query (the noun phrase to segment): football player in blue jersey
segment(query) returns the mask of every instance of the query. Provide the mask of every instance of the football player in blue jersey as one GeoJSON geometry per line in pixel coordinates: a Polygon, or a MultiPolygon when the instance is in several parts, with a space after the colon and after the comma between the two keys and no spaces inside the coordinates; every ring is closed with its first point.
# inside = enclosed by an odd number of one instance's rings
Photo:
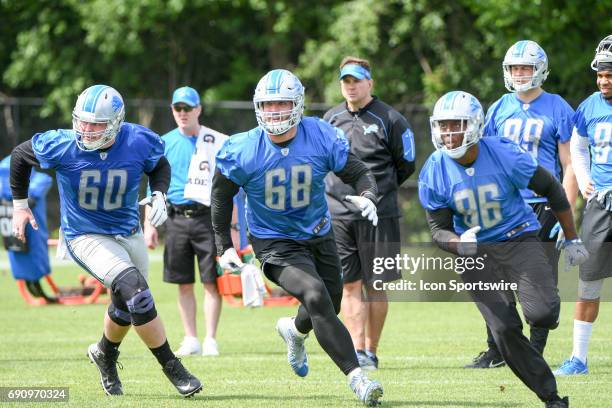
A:
{"type": "Polygon", "coordinates": [[[612,146],[612,35],[608,35],[598,45],[591,67],[596,71],[598,90],[580,104],[574,117],[574,128],[570,144],[573,165],[582,195],[587,202],[584,212],[581,235],[591,256],[588,261],[581,265],[578,288],[578,300],[575,307],[572,355],[555,371],[556,375],[588,374],[587,355],[593,324],[598,315],[601,291],[604,279],[612,276],[612,256],[610,256],[610,247],[612,240],[612,157],[610,153],[612,146]]]}
{"type": "Polygon", "coordinates": [[[12,195],[9,181],[11,156],[9,155],[0,161],[0,233],[4,242],[4,246],[7,251],[12,274],[14,278],[24,280],[28,289],[34,296],[43,298],[48,302],[57,302],[56,298],[47,295],[41,286],[40,279],[51,273],[48,252],[48,233],[46,212],[47,208],[46,202],[47,194],[53,183],[52,176],[32,170],[28,195],[29,206],[39,221],[37,232],[28,226],[26,230],[26,238],[24,242],[15,238],[12,233],[12,195]]]}
{"type": "MultiPolygon", "coordinates": [[[[569,144],[573,123],[573,110],[561,96],[544,92],[542,85],[548,74],[548,60],[545,52],[535,41],[519,41],[508,49],[502,64],[505,86],[511,92],[504,95],[489,108],[485,120],[484,136],[498,136],[505,137],[518,144],[533,156],[537,163],[559,179],[562,167],[564,189],[573,210],[578,190],[571,163],[569,144]]],[[[560,252],[555,246],[559,225],[545,197],[539,196],[529,189],[523,189],[520,194],[533,209],[541,226],[539,237],[544,244],[556,282],[558,279],[558,264],[560,252]]],[[[466,368],[491,368],[504,366],[504,362],[496,346],[488,327],[488,349],[477,356],[466,368]]],[[[548,336],[548,329],[544,328],[530,327],[530,343],[543,354],[548,336]]]]}
{"type": "Polygon", "coordinates": [[[437,150],[429,158],[421,171],[419,179],[419,198],[426,211],[434,242],[444,250],[463,256],[480,256],[486,259],[485,268],[468,270],[461,275],[464,282],[472,284],[474,288],[470,294],[491,330],[496,344],[508,366],[548,407],[568,407],[568,400],[559,398],[555,379],[547,363],[522,333],[522,324],[513,295],[507,291],[478,289],[484,284],[503,281],[519,283],[516,296],[521,304],[526,321],[534,326],[552,329],[558,325],[560,300],[550,265],[537,235],[540,226],[535,214],[521,195],[521,190],[528,188],[545,197],[565,232],[564,244],[567,262],[574,266],[584,261],[588,255],[575,230],[571,209],[561,185],[547,170],[537,164],[531,155],[506,138],[492,137],[481,139],[484,121],[482,107],[475,97],[465,92],[455,91],[446,94],[437,101],[430,121],[433,143],[437,150]]]}
{"type": "Polygon", "coordinates": [[[152,192],[150,222],[159,226],[167,219],[165,197],[170,178],[170,166],[163,155],[164,145],[159,136],[143,126],[124,122],[125,109],[122,97],[115,89],[105,85],[94,85],[83,91],[78,97],[73,112],[73,130],[52,130],[38,134],[15,148],[12,154],[10,180],[13,199],[13,234],[23,241],[25,228],[29,222],[36,230],[37,223],[28,205],[29,176],[33,166],[55,169],[60,195],[61,224],[69,253],[75,261],[111,291],[111,303],[105,316],[103,334],[100,341],[89,346],[87,356],[98,368],[103,389],[107,395],[121,395],[123,391],[116,367],[120,343],[132,326],[157,359],[166,375],[181,395],[188,397],[200,391],[202,386],[199,380],[188,372],[170,349],[162,322],[157,313],[154,300],[146,280],[148,273],[148,257],[141,229],[138,204],[138,190],[143,173],[147,175],[152,192]]]}
{"type": "Polygon", "coordinates": [[[250,240],[266,276],[301,302],[296,318],[281,318],[277,324],[277,331],[287,345],[289,363],[296,375],[303,377],[308,374],[308,361],[303,342],[313,329],[320,345],[347,377],[350,387],[361,401],[368,405],[377,405],[384,389],[378,382],[369,380],[359,366],[349,333],[338,317],[342,294],[342,271],[330,220],[330,214],[325,198],[324,177],[332,171],[345,182],[354,186],[358,195],[344,197],[357,207],[363,216],[376,225],[378,221],[376,211],[377,191],[375,179],[365,165],[349,152],[348,142],[342,131],[317,118],[303,117],[304,101],[304,88],[298,78],[287,70],[277,69],[269,72],[259,82],[254,93],[254,104],[258,127],[231,137],[217,154],[212,193],[212,219],[222,268],[237,268],[242,263],[233,247],[230,233],[232,199],[241,186],[247,194],[247,220],[250,240]]]}

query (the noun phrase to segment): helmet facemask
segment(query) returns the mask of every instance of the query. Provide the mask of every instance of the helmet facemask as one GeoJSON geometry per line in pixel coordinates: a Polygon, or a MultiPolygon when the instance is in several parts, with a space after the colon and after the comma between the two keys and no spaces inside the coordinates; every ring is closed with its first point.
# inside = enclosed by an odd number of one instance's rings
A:
{"type": "Polygon", "coordinates": [[[302,118],[304,107],[304,88],[298,78],[289,71],[281,69],[277,69],[269,72],[260,80],[255,90],[253,100],[256,117],[259,126],[269,135],[281,135],[287,132],[293,127],[298,125],[302,118]],[[281,102],[287,101],[292,102],[292,108],[288,110],[272,112],[264,110],[264,102],[281,102]]]}
{"type": "Polygon", "coordinates": [[[519,41],[509,48],[502,63],[505,87],[511,92],[525,92],[531,89],[542,86],[549,73],[548,68],[548,60],[545,52],[538,44],[532,41],[519,41]],[[533,70],[531,77],[521,77],[521,83],[512,74],[512,66],[517,65],[531,66],[533,70]]]}
{"type": "Polygon", "coordinates": [[[474,96],[466,92],[460,91],[452,91],[442,96],[436,103],[430,121],[432,141],[436,149],[441,151],[454,159],[458,159],[464,156],[469,148],[478,143],[482,135],[484,124],[484,116],[481,104],[474,96]],[[460,146],[449,149],[444,142],[444,135],[453,138],[460,137],[461,133],[464,136],[460,146]],[[443,130],[442,121],[460,121],[460,125],[450,129],[443,130]]]}
{"type": "Polygon", "coordinates": [[[303,94],[298,97],[293,99],[279,99],[258,101],[254,102],[257,121],[260,127],[262,127],[269,135],[280,135],[285,133],[300,122],[303,113],[304,105],[303,94]],[[293,106],[290,110],[278,111],[264,111],[264,102],[272,102],[274,101],[291,101],[293,106]]]}
{"type": "Polygon", "coordinates": [[[111,87],[103,85],[94,85],[81,93],[78,98],[72,114],[73,122],[73,127],[76,143],[79,149],[86,151],[94,151],[112,143],[120,130],[124,119],[125,114],[124,103],[119,93],[111,87]],[[107,124],[102,130],[91,131],[83,130],[87,127],[86,123],[95,124],[107,124]]]}
{"type": "Polygon", "coordinates": [[[480,137],[480,130],[478,127],[477,121],[473,118],[466,117],[460,118],[435,118],[430,118],[430,123],[432,134],[432,139],[437,150],[441,150],[450,157],[454,159],[458,159],[464,156],[468,149],[479,141],[480,137]],[[458,120],[461,124],[459,130],[442,130],[442,121],[458,120]],[[455,148],[449,149],[444,142],[445,137],[449,137],[452,139],[459,138],[462,134],[463,138],[460,146],[455,148]]]}

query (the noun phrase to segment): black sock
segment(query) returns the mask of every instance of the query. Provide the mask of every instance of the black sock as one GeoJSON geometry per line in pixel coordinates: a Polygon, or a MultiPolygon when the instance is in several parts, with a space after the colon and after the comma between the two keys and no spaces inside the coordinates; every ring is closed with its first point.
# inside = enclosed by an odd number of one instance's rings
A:
{"type": "Polygon", "coordinates": [[[175,359],[176,357],[170,348],[168,341],[166,340],[160,347],[154,348],[149,348],[158,361],[161,366],[164,367],[168,361],[175,359]]]}
{"type": "Polygon", "coordinates": [[[106,355],[114,355],[118,354],[118,349],[121,343],[122,342],[114,342],[110,341],[103,333],[103,335],[101,339],[98,344],[100,350],[106,355]]]}

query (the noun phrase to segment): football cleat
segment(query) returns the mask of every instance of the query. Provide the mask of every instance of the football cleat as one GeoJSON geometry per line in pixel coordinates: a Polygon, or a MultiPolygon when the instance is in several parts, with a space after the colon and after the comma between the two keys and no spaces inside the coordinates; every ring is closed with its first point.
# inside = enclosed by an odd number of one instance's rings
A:
{"type": "Polygon", "coordinates": [[[496,368],[505,366],[505,362],[501,355],[498,351],[489,348],[488,350],[481,352],[478,356],[474,358],[472,363],[464,366],[464,368],[480,368],[484,369],[491,368],[496,368]]]}
{"type": "Polygon", "coordinates": [[[99,348],[97,343],[89,345],[87,353],[88,357],[93,364],[95,364],[99,371],[100,375],[100,381],[104,391],[108,395],[123,395],[122,386],[116,367],[118,364],[121,369],[123,368],[121,364],[117,362],[119,351],[115,356],[105,355],[99,348]]]}
{"type": "Polygon", "coordinates": [[[167,362],[163,368],[163,371],[166,376],[175,387],[182,397],[190,397],[201,391],[203,387],[200,381],[186,369],[178,358],[176,358],[167,362]]]}
{"type": "Polygon", "coordinates": [[[287,345],[287,360],[296,375],[304,378],[308,373],[308,361],[304,343],[307,336],[303,337],[294,332],[293,325],[293,319],[289,317],[285,317],[278,320],[276,327],[278,333],[287,345]]]}
{"type": "Polygon", "coordinates": [[[370,371],[378,369],[378,359],[376,355],[362,350],[357,350],[356,354],[357,354],[358,363],[362,369],[370,371]]]}
{"type": "Polygon", "coordinates": [[[545,408],[569,408],[569,400],[567,396],[561,399],[557,399],[553,401],[547,401],[545,404],[545,408]]]}
{"type": "Polygon", "coordinates": [[[350,382],[350,388],[355,393],[359,400],[367,406],[376,406],[380,404],[380,400],[383,395],[383,387],[379,382],[368,379],[363,373],[361,373],[354,376],[350,382]]]}
{"type": "Polygon", "coordinates": [[[584,375],[588,374],[588,366],[579,359],[573,356],[571,358],[564,361],[558,369],[553,372],[554,375],[559,376],[580,375],[584,375]]]}

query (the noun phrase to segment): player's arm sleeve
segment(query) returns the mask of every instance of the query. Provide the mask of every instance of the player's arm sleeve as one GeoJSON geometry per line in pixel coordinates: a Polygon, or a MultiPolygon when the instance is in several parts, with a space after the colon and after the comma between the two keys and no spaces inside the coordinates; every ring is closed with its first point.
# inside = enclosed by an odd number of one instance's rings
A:
{"type": "Polygon", "coordinates": [[[156,166],[149,172],[145,172],[149,178],[149,185],[150,191],[159,191],[165,194],[168,190],[171,178],[171,167],[168,161],[165,156],[161,156],[157,162],[156,166]]]}
{"type": "Polygon", "coordinates": [[[396,114],[395,120],[393,121],[389,140],[393,161],[397,171],[397,182],[399,186],[410,177],[415,172],[415,150],[414,135],[407,120],[399,114],[396,114]]]}
{"type": "Polygon", "coordinates": [[[570,142],[570,150],[572,166],[577,180],[580,191],[584,192],[591,181],[590,166],[589,141],[588,138],[581,135],[576,127],[574,127],[570,142]]]}
{"type": "Polygon", "coordinates": [[[377,186],[375,178],[372,173],[361,160],[360,160],[353,154],[349,152],[346,164],[343,169],[335,173],[344,183],[350,185],[362,196],[366,197],[376,204],[378,200],[377,198],[378,194],[377,186]]]}
{"type": "Polygon", "coordinates": [[[528,188],[540,195],[546,197],[549,205],[553,212],[558,212],[566,210],[570,208],[570,205],[562,185],[551,173],[541,166],[538,166],[535,171],[528,184],[528,188]]]}
{"type": "Polygon", "coordinates": [[[219,257],[228,249],[233,247],[231,232],[231,226],[233,207],[233,197],[239,192],[240,186],[228,178],[217,168],[213,178],[211,200],[211,205],[212,223],[214,232],[217,251],[219,257]]]}
{"type": "Polygon", "coordinates": [[[29,189],[32,167],[41,165],[40,164],[33,150],[32,141],[28,140],[15,147],[12,151],[10,165],[10,183],[13,199],[27,199],[29,189]]]}
{"type": "Polygon", "coordinates": [[[429,225],[434,243],[443,250],[457,254],[456,249],[456,243],[459,239],[453,228],[453,214],[451,208],[440,208],[435,210],[426,210],[426,218],[429,225]]]}

